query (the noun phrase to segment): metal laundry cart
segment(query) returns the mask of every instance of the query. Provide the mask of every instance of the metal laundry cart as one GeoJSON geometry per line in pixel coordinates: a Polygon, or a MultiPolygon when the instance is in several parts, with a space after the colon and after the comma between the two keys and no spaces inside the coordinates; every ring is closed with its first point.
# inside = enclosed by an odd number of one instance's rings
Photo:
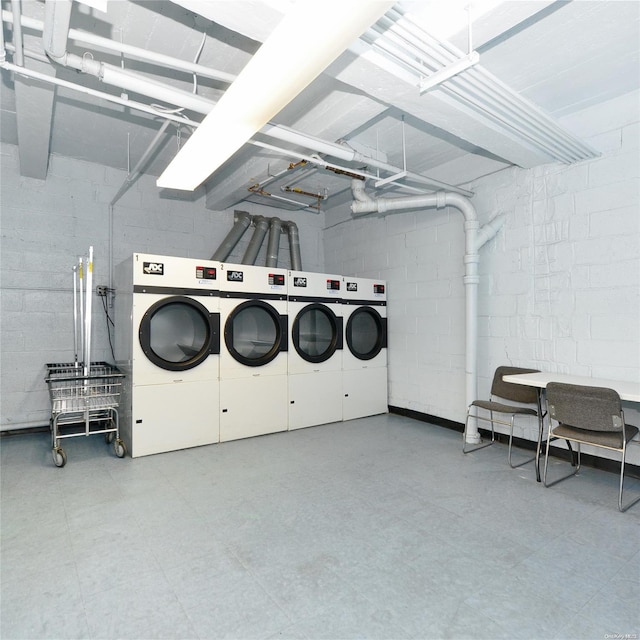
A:
{"type": "Polygon", "coordinates": [[[55,465],[62,468],[67,462],[66,454],[61,445],[61,440],[65,438],[103,434],[108,445],[113,442],[115,454],[122,459],[126,454],[126,448],[119,434],[118,407],[120,393],[124,376],[116,367],[105,362],[93,362],[88,369],[76,363],[47,363],[48,374],[46,380],[48,385],[52,409],[50,422],[52,438],[52,452],[55,465]]]}

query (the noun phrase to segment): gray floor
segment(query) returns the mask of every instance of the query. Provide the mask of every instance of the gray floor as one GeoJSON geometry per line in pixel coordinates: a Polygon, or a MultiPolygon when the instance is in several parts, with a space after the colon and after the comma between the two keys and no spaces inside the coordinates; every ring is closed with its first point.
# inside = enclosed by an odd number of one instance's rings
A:
{"type": "MultiPolygon", "coordinates": [[[[508,468],[503,444],[463,457],[459,433],[394,415],[388,415],[137,459],[117,459],[98,435],[67,442],[68,464],[63,470],[53,467],[45,433],[2,439],[2,561],[1,638],[21,638],[289,638],[293,639],[514,638],[638,638],[640,623],[640,503],[623,515],[616,510],[616,475],[591,469],[549,490],[534,482],[532,464],[515,471],[508,468]]],[[[640,490],[639,481],[631,481],[628,488],[640,490]]]]}

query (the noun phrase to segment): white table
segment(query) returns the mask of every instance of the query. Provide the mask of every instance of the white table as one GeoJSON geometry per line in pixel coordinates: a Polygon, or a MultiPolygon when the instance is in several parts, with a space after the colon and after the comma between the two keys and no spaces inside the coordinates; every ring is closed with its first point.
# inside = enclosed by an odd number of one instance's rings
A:
{"type": "MultiPolygon", "coordinates": [[[[502,377],[505,382],[535,387],[538,389],[538,405],[540,409],[543,404],[542,397],[548,382],[558,382],[569,384],[610,388],[615,390],[623,401],[640,402],[640,382],[623,381],[561,373],[541,372],[509,375],[502,377]]],[[[539,429],[535,460],[537,481],[540,482],[540,453],[543,436],[544,417],[546,413],[538,411],[539,429]]]]}

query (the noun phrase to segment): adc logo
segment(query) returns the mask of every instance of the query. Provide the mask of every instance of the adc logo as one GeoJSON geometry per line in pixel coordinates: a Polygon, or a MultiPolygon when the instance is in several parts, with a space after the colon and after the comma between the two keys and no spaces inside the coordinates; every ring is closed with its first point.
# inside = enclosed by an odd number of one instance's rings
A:
{"type": "Polygon", "coordinates": [[[346,290],[349,291],[354,292],[358,290],[358,286],[356,282],[347,282],[346,286],[346,290]]]}
{"type": "Polygon", "coordinates": [[[143,262],[143,273],[153,275],[163,275],[164,271],[164,267],[163,263],[147,262],[143,262]]]}
{"type": "Polygon", "coordinates": [[[243,282],[243,272],[241,271],[228,271],[227,274],[227,281],[242,282],[243,282]]]}
{"type": "Polygon", "coordinates": [[[293,283],[295,287],[307,287],[307,278],[305,277],[294,277],[294,283],[293,283]]]}

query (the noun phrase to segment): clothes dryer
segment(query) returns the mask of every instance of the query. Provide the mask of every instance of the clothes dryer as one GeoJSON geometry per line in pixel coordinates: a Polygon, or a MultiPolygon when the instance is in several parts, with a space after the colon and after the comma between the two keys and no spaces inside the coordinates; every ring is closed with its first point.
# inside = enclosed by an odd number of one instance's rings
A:
{"type": "Polygon", "coordinates": [[[293,429],[335,422],[342,420],[342,358],[343,336],[342,307],[342,276],[309,272],[289,271],[288,313],[291,329],[291,342],[288,353],[289,429],[293,429]]]}
{"type": "Polygon", "coordinates": [[[387,351],[387,302],[385,281],[351,277],[343,277],[343,310],[345,331],[344,335],[343,364],[343,419],[345,420],[388,412],[387,351]]]}
{"type": "Polygon", "coordinates": [[[269,267],[223,264],[221,275],[220,313],[223,336],[220,357],[220,440],[226,441],[287,430],[287,360],[288,338],[287,303],[287,270],[269,267]]]}
{"type": "Polygon", "coordinates": [[[220,263],[210,261],[136,253],[115,268],[116,299],[115,346],[117,364],[127,373],[120,404],[121,430],[131,456],[135,457],[219,442],[219,362],[220,342],[219,281],[220,263]]]}

